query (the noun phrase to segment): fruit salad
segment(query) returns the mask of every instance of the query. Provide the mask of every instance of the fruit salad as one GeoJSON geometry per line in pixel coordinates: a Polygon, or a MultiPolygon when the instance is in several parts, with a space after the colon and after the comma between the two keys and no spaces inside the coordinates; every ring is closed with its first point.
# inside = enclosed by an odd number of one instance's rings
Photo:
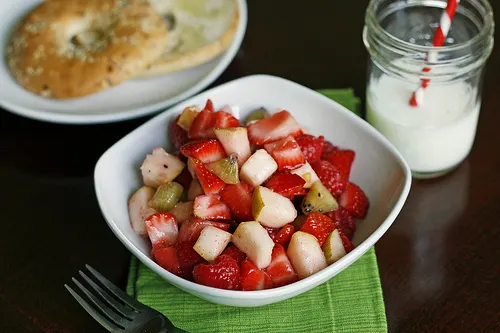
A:
{"type": "Polygon", "coordinates": [[[356,221],[366,218],[370,203],[361,188],[349,180],[351,168],[355,159],[355,151],[335,146],[323,137],[308,134],[287,110],[281,110],[271,114],[265,109],[254,110],[245,120],[236,118],[227,105],[216,112],[212,101],[208,100],[204,106],[192,106],[185,109],[169,126],[168,132],[173,150],[168,152],[162,147],[155,148],[146,157],[140,168],[144,185],[129,198],[129,213],[132,227],[137,234],[150,240],[152,256],[157,264],[174,274],[199,284],[222,289],[251,291],[281,287],[305,278],[325,268],[353,250],[352,238],[356,230],[356,221]]]}

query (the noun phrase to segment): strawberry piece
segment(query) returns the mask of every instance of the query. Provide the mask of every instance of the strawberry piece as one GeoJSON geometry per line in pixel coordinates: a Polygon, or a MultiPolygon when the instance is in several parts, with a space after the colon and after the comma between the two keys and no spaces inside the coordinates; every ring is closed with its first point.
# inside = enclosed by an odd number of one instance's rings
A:
{"type": "Polygon", "coordinates": [[[266,226],[263,226],[266,230],[268,233],[271,239],[274,241],[274,239],[276,235],[279,231],[279,229],[278,228],[274,228],[266,226]]]}
{"type": "Polygon", "coordinates": [[[298,279],[297,275],[287,255],[283,246],[279,244],[276,244],[273,249],[272,254],[272,258],[271,262],[267,268],[266,266],[265,272],[271,277],[274,287],[278,287],[286,285],[297,281],[298,279]]]}
{"type": "Polygon", "coordinates": [[[192,279],[192,271],[194,266],[201,263],[204,263],[205,261],[193,248],[192,243],[188,242],[179,242],[176,246],[176,253],[182,276],[188,279],[192,279]]]}
{"type": "Polygon", "coordinates": [[[253,221],[252,206],[252,201],[253,187],[248,184],[241,181],[237,184],[228,184],[220,191],[220,195],[222,200],[229,208],[231,215],[231,217],[238,221],[253,221]]]}
{"type": "Polygon", "coordinates": [[[189,129],[188,134],[189,138],[194,139],[215,138],[214,128],[215,122],[214,112],[207,110],[202,110],[196,117],[193,121],[189,129]]]}
{"type": "Polygon", "coordinates": [[[351,150],[334,150],[324,159],[329,162],[340,171],[342,175],[345,179],[349,179],[351,167],[354,161],[355,157],[355,152],[351,150]]]}
{"type": "Polygon", "coordinates": [[[231,256],[220,255],[213,264],[199,264],[193,268],[193,276],[195,282],[203,285],[221,289],[236,290],[240,288],[240,270],[236,261],[231,256]]]}
{"type": "Polygon", "coordinates": [[[189,142],[188,132],[178,125],[177,122],[180,116],[179,116],[170,124],[169,131],[169,137],[172,144],[176,149],[178,149],[186,143],[189,142]]]}
{"type": "Polygon", "coordinates": [[[288,136],[296,137],[302,133],[301,127],[288,111],[284,110],[274,114],[270,118],[263,119],[251,124],[247,128],[250,142],[257,145],[261,145],[282,139],[288,136]]]}
{"type": "Polygon", "coordinates": [[[206,106],[205,104],[204,110],[210,111],[213,112],[214,110],[214,108],[213,103],[211,99],[207,99],[206,106]]]}
{"type": "Polygon", "coordinates": [[[194,203],[193,207],[194,215],[199,218],[209,220],[230,220],[231,218],[230,212],[228,206],[220,200],[220,196],[212,194],[210,195],[204,195],[198,196],[194,199],[194,203]]]}
{"type": "Polygon", "coordinates": [[[325,141],[324,143],[324,147],[323,152],[321,158],[321,159],[325,159],[330,153],[336,150],[338,150],[338,147],[334,146],[333,144],[328,141],[325,141]]]}
{"type": "Polygon", "coordinates": [[[203,139],[216,138],[214,129],[218,128],[222,128],[239,127],[241,123],[234,116],[226,112],[222,111],[214,112],[205,109],[198,114],[194,120],[189,130],[188,134],[189,138],[194,139],[203,139]]]}
{"type": "Polygon", "coordinates": [[[298,196],[305,194],[304,186],[306,182],[303,178],[296,174],[291,174],[290,172],[282,171],[278,171],[271,176],[264,184],[263,186],[269,188],[274,192],[284,196],[290,199],[297,195],[298,196]]]}
{"type": "Polygon", "coordinates": [[[229,128],[237,127],[241,126],[239,120],[229,113],[224,111],[219,111],[214,113],[215,120],[215,124],[214,129],[217,128],[229,128]]]}
{"type": "Polygon", "coordinates": [[[226,231],[228,231],[230,227],[230,224],[221,222],[207,221],[194,217],[190,219],[183,222],[180,228],[178,238],[178,242],[188,242],[194,244],[200,235],[201,231],[207,226],[212,226],[220,229],[226,231]]]}
{"type": "Polygon", "coordinates": [[[353,183],[349,182],[345,190],[340,197],[339,200],[340,205],[348,210],[355,218],[365,219],[369,206],[369,202],[364,192],[360,187],[353,183]]]}
{"type": "Polygon", "coordinates": [[[339,229],[339,234],[341,238],[344,248],[346,252],[347,253],[351,252],[354,248],[354,246],[347,236],[339,229]]]}
{"type": "Polygon", "coordinates": [[[145,220],[146,229],[152,244],[153,249],[170,246],[175,244],[178,234],[178,225],[175,216],[169,213],[163,213],[157,213],[150,216],[145,220]]]}
{"type": "Polygon", "coordinates": [[[176,249],[173,245],[168,247],[164,247],[155,249],[152,251],[155,262],[163,268],[172,273],[181,277],[182,273],[180,266],[176,253],[176,249]]]}
{"type": "Polygon", "coordinates": [[[351,240],[356,229],[356,222],[354,218],[346,209],[340,206],[336,210],[328,212],[324,214],[331,218],[335,225],[337,229],[341,230],[346,236],[349,240],[351,240]]]}
{"type": "Polygon", "coordinates": [[[322,183],[330,192],[330,193],[336,197],[340,196],[347,186],[348,180],[343,177],[342,173],[329,162],[327,161],[321,160],[316,162],[311,165],[313,169],[322,183]]]}
{"type": "Polygon", "coordinates": [[[246,254],[240,250],[234,245],[229,245],[222,253],[221,255],[226,255],[231,257],[237,261],[238,265],[240,265],[242,261],[246,259],[246,254]]]}
{"type": "Polygon", "coordinates": [[[300,230],[304,232],[308,233],[316,237],[320,245],[323,245],[330,233],[335,229],[335,225],[333,221],[327,216],[321,213],[313,212],[307,218],[300,230]]]}
{"type": "Polygon", "coordinates": [[[223,147],[220,142],[216,139],[206,139],[204,140],[198,140],[190,142],[181,147],[180,150],[183,155],[189,158],[189,157],[197,159],[203,163],[208,163],[216,161],[224,158],[227,156],[223,147]]]}
{"type": "Polygon", "coordinates": [[[289,136],[283,139],[263,145],[266,150],[274,159],[277,162],[279,170],[292,170],[297,168],[305,164],[306,160],[303,154],[299,145],[293,137],[289,136]]]}
{"type": "Polygon", "coordinates": [[[215,194],[219,192],[226,184],[218,177],[212,173],[205,167],[201,161],[194,159],[190,158],[191,164],[197,179],[198,179],[206,195],[207,194],[215,194]]]}
{"type": "Polygon", "coordinates": [[[317,162],[321,157],[324,149],[324,137],[322,136],[317,137],[308,134],[304,134],[296,138],[297,143],[300,147],[303,154],[309,163],[317,162]]]}
{"type": "Polygon", "coordinates": [[[294,226],[290,224],[286,224],[288,225],[283,226],[279,231],[274,237],[273,239],[276,244],[279,244],[283,246],[287,246],[287,245],[290,241],[295,230],[294,226]]]}
{"type": "Polygon", "coordinates": [[[246,259],[240,264],[241,278],[241,286],[242,290],[247,291],[253,291],[258,290],[269,289],[273,287],[273,283],[271,277],[265,272],[261,270],[254,264],[250,260],[246,259]]]}
{"type": "Polygon", "coordinates": [[[174,182],[176,182],[183,186],[185,188],[183,189],[188,189],[191,183],[192,179],[192,177],[188,169],[189,168],[184,168],[180,175],[177,176],[174,180],[174,182]]]}

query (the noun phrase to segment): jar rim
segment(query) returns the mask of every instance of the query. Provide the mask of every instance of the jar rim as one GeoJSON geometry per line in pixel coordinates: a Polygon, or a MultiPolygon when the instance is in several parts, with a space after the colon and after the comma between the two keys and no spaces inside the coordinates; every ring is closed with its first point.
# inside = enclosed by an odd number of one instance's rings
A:
{"type": "Polygon", "coordinates": [[[479,33],[474,36],[470,39],[453,45],[446,45],[437,47],[433,46],[420,45],[411,43],[397,37],[391,34],[385,29],[382,26],[376,16],[376,8],[377,0],[370,0],[366,13],[366,19],[373,24],[377,31],[380,31],[384,37],[386,37],[395,44],[409,51],[429,53],[432,52],[455,52],[475,44],[479,43],[493,34],[495,25],[494,20],[493,10],[488,0],[467,0],[473,3],[479,5],[485,14],[481,16],[484,24],[480,29],[479,33]]]}

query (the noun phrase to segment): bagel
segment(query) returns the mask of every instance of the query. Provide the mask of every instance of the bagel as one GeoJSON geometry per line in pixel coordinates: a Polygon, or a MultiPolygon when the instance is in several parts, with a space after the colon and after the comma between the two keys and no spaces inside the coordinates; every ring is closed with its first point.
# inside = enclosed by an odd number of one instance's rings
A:
{"type": "Polygon", "coordinates": [[[144,77],[161,75],[193,67],[212,60],[226,50],[232,41],[238,26],[239,17],[238,6],[235,0],[150,0],[157,13],[165,18],[169,27],[169,35],[165,42],[164,54],[149,66],[147,70],[138,76],[144,77]]]}
{"type": "Polygon", "coordinates": [[[158,15],[147,0],[47,0],[34,9],[22,20],[13,33],[8,47],[6,56],[9,69],[14,78],[26,89],[36,94],[49,98],[62,99],[86,96],[114,86],[142,72],[163,53],[167,32],[163,18],[158,15]]]}

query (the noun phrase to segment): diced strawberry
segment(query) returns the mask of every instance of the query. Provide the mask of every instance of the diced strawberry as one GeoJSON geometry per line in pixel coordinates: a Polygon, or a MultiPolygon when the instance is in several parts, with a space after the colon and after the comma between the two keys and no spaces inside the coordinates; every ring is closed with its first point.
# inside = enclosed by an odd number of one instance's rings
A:
{"type": "Polygon", "coordinates": [[[205,261],[193,248],[192,243],[188,242],[179,242],[176,246],[176,253],[180,268],[183,277],[190,279],[192,278],[192,271],[194,266],[201,263],[204,263],[205,261]]]}
{"type": "Polygon", "coordinates": [[[183,155],[189,158],[194,158],[204,163],[208,163],[216,161],[224,158],[227,156],[223,147],[220,142],[216,139],[207,139],[203,140],[198,140],[190,142],[181,147],[180,150],[183,155]]]}
{"type": "Polygon", "coordinates": [[[175,178],[174,181],[178,183],[184,187],[184,189],[188,189],[191,183],[192,179],[191,175],[188,169],[189,168],[184,168],[180,175],[175,178]]]}
{"type": "Polygon", "coordinates": [[[351,252],[354,248],[354,246],[347,236],[339,229],[339,234],[340,236],[346,252],[347,253],[351,252]]]}
{"type": "Polygon", "coordinates": [[[269,289],[273,287],[273,283],[271,277],[265,272],[261,270],[253,263],[249,259],[245,259],[240,265],[241,277],[241,286],[242,290],[247,291],[253,291],[258,290],[269,289]]]}
{"type": "Polygon", "coordinates": [[[177,123],[178,120],[180,116],[179,116],[170,124],[169,131],[169,137],[172,144],[175,148],[175,149],[179,149],[182,146],[189,141],[189,139],[187,131],[180,127],[177,123]]]}
{"type": "Polygon", "coordinates": [[[323,245],[330,233],[335,229],[335,225],[333,221],[327,216],[321,213],[313,212],[307,218],[305,222],[300,230],[304,232],[308,233],[316,237],[320,245],[323,245]]]}
{"type": "Polygon", "coordinates": [[[317,161],[320,159],[324,149],[324,137],[322,136],[316,137],[312,135],[308,134],[304,134],[296,138],[296,140],[299,145],[301,149],[303,154],[309,163],[312,163],[317,161]]]}
{"type": "Polygon", "coordinates": [[[278,171],[271,176],[264,184],[263,186],[268,188],[275,192],[284,196],[292,200],[294,196],[304,195],[305,193],[304,188],[303,188],[306,182],[303,178],[296,174],[292,174],[286,171],[278,171]]]}
{"type": "Polygon", "coordinates": [[[212,111],[213,113],[214,109],[213,103],[211,99],[207,99],[206,106],[205,104],[204,110],[212,111]]]}
{"type": "Polygon", "coordinates": [[[339,170],[333,166],[327,161],[321,160],[311,164],[313,169],[322,183],[330,192],[330,193],[336,197],[340,196],[347,186],[348,180],[345,178],[343,176],[339,170]]]}
{"type": "Polygon", "coordinates": [[[296,137],[302,133],[301,127],[288,111],[284,110],[274,114],[270,118],[263,119],[251,124],[247,127],[250,142],[258,145],[262,145],[271,142],[282,139],[288,136],[296,137]]]}
{"type": "Polygon", "coordinates": [[[329,212],[324,214],[331,218],[335,225],[337,229],[342,230],[345,235],[351,240],[356,230],[356,222],[354,218],[346,209],[339,205],[338,209],[329,212]]]}
{"type": "Polygon", "coordinates": [[[207,226],[212,226],[220,229],[226,231],[228,231],[230,227],[229,223],[216,222],[212,221],[207,221],[194,217],[190,219],[183,222],[180,228],[178,238],[178,242],[188,242],[194,244],[200,235],[201,231],[207,226]]]}
{"type": "Polygon", "coordinates": [[[155,262],[163,268],[176,275],[181,276],[182,272],[180,266],[176,253],[176,249],[175,246],[171,246],[165,247],[155,249],[152,251],[155,262]]]}
{"type": "Polygon", "coordinates": [[[287,246],[295,230],[294,226],[290,224],[286,224],[288,225],[283,226],[279,231],[273,238],[274,242],[283,246],[287,246]]]}
{"type": "Polygon", "coordinates": [[[231,218],[230,212],[228,206],[222,202],[219,195],[212,194],[210,195],[204,195],[198,196],[194,199],[194,203],[193,207],[194,215],[199,218],[209,220],[230,220],[231,218]]]}
{"type": "Polygon", "coordinates": [[[240,270],[236,261],[232,257],[222,255],[217,258],[213,264],[199,264],[193,268],[193,273],[194,281],[200,284],[216,288],[232,290],[238,290],[240,287],[240,270]]]}
{"type": "Polygon", "coordinates": [[[280,287],[297,281],[298,279],[297,275],[287,255],[283,246],[279,244],[276,244],[273,249],[272,254],[272,259],[270,265],[264,270],[271,278],[273,282],[273,287],[280,287]]]}
{"type": "Polygon", "coordinates": [[[331,142],[327,141],[324,142],[324,147],[323,152],[321,158],[321,159],[325,159],[330,153],[336,150],[338,150],[338,147],[334,146],[331,142]]]}
{"type": "Polygon", "coordinates": [[[226,255],[231,257],[237,261],[238,265],[247,257],[245,253],[240,250],[236,246],[232,244],[233,245],[230,245],[223,251],[221,255],[226,255]]]}
{"type": "Polygon", "coordinates": [[[229,128],[237,127],[241,126],[239,120],[229,113],[224,111],[219,111],[214,113],[215,118],[215,122],[214,129],[217,128],[229,128]]]}
{"type": "Polygon", "coordinates": [[[200,139],[215,138],[214,128],[215,122],[214,112],[207,110],[202,110],[196,117],[192,123],[188,133],[189,138],[194,139],[200,139]]]}
{"type": "Polygon", "coordinates": [[[194,170],[196,177],[199,181],[206,195],[207,194],[215,194],[219,192],[226,184],[218,177],[209,171],[204,165],[201,161],[194,159],[190,158],[191,164],[194,170]]]}
{"type": "Polygon", "coordinates": [[[163,247],[167,247],[175,244],[178,234],[178,225],[176,219],[171,213],[157,213],[150,216],[145,220],[146,229],[147,231],[153,247],[153,249],[163,247]]]}
{"type": "Polygon", "coordinates": [[[241,181],[237,184],[229,184],[224,187],[219,193],[223,202],[228,206],[231,213],[231,217],[240,222],[249,221],[253,221],[252,206],[252,201],[253,187],[248,184],[241,181]]]}
{"type": "Polygon", "coordinates": [[[297,168],[305,164],[306,160],[302,152],[300,147],[293,137],[289,136],[286,138],[263,145],[266,150],[274,159],[277,162],[279,170],[292,170],[297,168]]]}
{"type": "Polygon", "coordinates": [[[369,202],[364,192],[360,187],[353,183],[349,182],[345,190],[340,197],[339,201],[340,205],[348,210],[355,218],[365,219],[369,206],[369,202]]]}
{"type": "Polygon", "coordinates": [[[276,235],[279,231],[279,229],[278,228],[274,228],[266,226],[263,226],[266,230],[268,233],[271,239],[274,241],[274,239],[276,235]]]}
{"type": "Polygon", "coordinates": [[[349,179],[352,164],[355,158],[355,152],[351,150],[333,150],[325,159],[330,163],[339,170],[345,179],[349,179]]]}

